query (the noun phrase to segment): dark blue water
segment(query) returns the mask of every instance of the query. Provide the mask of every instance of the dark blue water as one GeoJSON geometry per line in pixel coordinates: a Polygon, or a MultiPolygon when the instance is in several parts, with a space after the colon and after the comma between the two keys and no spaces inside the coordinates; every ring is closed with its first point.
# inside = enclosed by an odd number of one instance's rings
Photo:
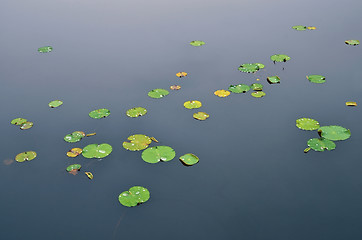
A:
{"type": "Polygon", "coordinates": [[[353,100],[362,105],[362,46],[346,46],[343,41],[350,39],[362,39],[362,2],[357,0],[333,1],[322,0],[316,1],[257,0],[251,1],[112,1],[29,1],[15,0],[1,3],[0,12],[0,103],[1,114],[0,217],[0,240],[36,239],[185,239],[322,240],[360,240],[362,236],[362,153],[361,107],[347,108],[344,102],[353,100]],[[316,132],[302,131],[295,127],[295,120],[301,117],[315,118],[323,125],[340,125],[352,130],[352,138],[338,143],[335,151],[303,154],[307,140],[317,136],[316,132]],[[141,160],[141,152],[130,152],[123,149],[122,142],[130,135],[139,133],[156,137],[160,143],[174,148],[178,157],[169,163],[148,164],[141,160]],[[71,147],[83,147],[92,143],[110,143],[114,151],[102,161],[85,159],[81,156],[70,160],[65,154],[71,147]],[[247,94],[233,94],[226,98],[218,98],[212,94],[216,89],[225,89],[231,84],[253,84],[257,77],[264,86],[265,97],[257,99],[247,94]],[[118,203],[118,195],[136,184],[150,189],[151,197],[148,202],[134,208],[127,208],[118,203]],[[207,121],[195,121],[191,115],[198,110],[186,110],[182,103],[189,100],[200,100],[204,104],[200,110],[211,114],[207,121]],[[153,88],[168,88],[175,83],[182,86],[181,91],[173,91],[164,99],[151,99],[146,94],[153,88]],[[30,162],[3,165],[3,160],[14,159],[16,154],[29,150],[37,151],[38,157],[30,162]],[[65,143],[63,136],[76,130],[98,133],[75,144],[65,143]],[[255,74],[240,73],[237,68],[240,64],[258,62],[266,65],[265,69],[255,74]],[[190,151],[201,159],[197,166],[184,167],[177,158],[190,151]],[[23,117],[35,122],[32,129],[22,131],[8,122],[17,117],[23,117]],[[125,110],[137,106],[148,108],[148,115],[135,119],[127,118],[125,110]],[[109,107],[111,114],[108,118],[97,120],[88,117],[90,110],[109,107]],[[325,84],[312,84],[304,77],[311,74],[321,74],[327,77],[325,84]],[[269,57],[274,54],[288,54],[292,59],[286,63],[273,64],[269,57]],[[82,172],[75,177],[64,170],[71,163],[82,163],[82,172]],[[317,30],[300,32],[290,29],[294,25],[316,26],[317,30]],[[268,85],[265,77],[275,75],[281,77],[281,85],[268,85]],[[65,101],[61,107],[51,110],[46,104],[55,98],[65,101]],[[53,53],[37,54],[37,47],[53,45],[53,53]],[[203,40],[207,44],[198,48],[188,45],[191,40],[203,40]],[[186,78],[179,79],[174,75],[180,71],[189,72],[186,78]],[[92,171],[94,180],[88,180],[83,171],[92,171]]]}

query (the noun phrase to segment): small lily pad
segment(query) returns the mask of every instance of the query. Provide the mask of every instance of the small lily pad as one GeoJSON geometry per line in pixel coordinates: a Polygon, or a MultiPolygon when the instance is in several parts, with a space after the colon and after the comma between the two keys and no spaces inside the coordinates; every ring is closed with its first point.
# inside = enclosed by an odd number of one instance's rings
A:
{"type": "Polygon", "coordinates": [[[88,158],[104,158],[108,156],[112,151],[112,146],[108,144],[104,143],[100,144],[90,144],[83,148],[83,152],[82,153],[83,157],[88,158]]]}
{"type": "Polygon", "coordinates": [[[110,115],[110,110],[105,108],[101,108],[103,109],[99,109],[91,111],[89,114],[90,117],[95,119],[99,119],[104,118],[110,115]]]}
{"type": "Polygon", "coordinates": [[[272,77],[267,77],[267,81],[271,84],[275,84],[280,83],[280,78],[277,76],[270,76],[272,77]]]}
{"type": "Polygon", "coordinates": [[[228,89],[230,91],[234,93],[244,93],[249,91],[250,90],[250,86],[249,86],[245,84],[239,84],[237,85],[230,85],[228,89]]]}
{"type": "Polygon", "coordinates": [[[346,44],[355,46],[360,44],[360,41],[358,40],[346,40],[345,42],[346,44]]]}
{"type": "Polygon", "coordinates": [[[306,26],[300,25],[295,25],[297,26],[293,26],[292,28],[299,31],[304,31],[308,28],[306,26]]]}
{"type": "Polygon", "coordinates": [[[259,67],[259,69],[261,69],[265,68],[265,65],[260,63],[253,63],[259,67]]]}
{"type": "Polygon", "coordinates": [[[84,136],[85,138],[85,133],[81,131],[76,131],[70,134],[67,134],[64,138],[65,141],[68,142],[72,143],[80,141],[84,136]]]}
{"type": "Polygon", "coordinates": [[[93,179],[94,176],[93,175],[91,172],[85,172],[85,174],[89,179],[93,179]]]}
{"type": "Polygon", "coordinates": [[[145,188],[141,186],[135,186],[126,191],[125,191],[120,194],[118,199],[119,201],[123,206],[132,207],[136,206],[145,202],[149,200],[150,196],[150,192],[145,188]]]}
{"type": "Polygon", "coordinates": [[[197,41],[192,41],[191,40],[190,45],[195,46],[201,46],[205,44],[205,42],[196,40],[197,41]]]}
{"type": "Polygon", "coordinates": [[[79,164],[71,164],[73,165],[69,165],[66,169],[66,171],[70,172],[75,170],[78,171],[81,169],[81,165],[79,164]]]}
{"type": "Polygon", "coordinates": [[[193,114],[193,118],[197,119],[198,120],[207,120],[205,119],[209,118],[209,114],[208,114],[204,112],[198,112],[193,114]]]}
{"type": "Polygon", "coordinates": [[[13,119],[11,122],[11,124],[16,125],[21,125],[25,123],[26,121],[27,123],[27,119],[21,118],[15,118],[17,119],[13,119]]]}
{"type": "Polygon", "coordinates": [[[33,127],[33,122],[26,121],[28,122],[23,123],[20,128],[20,129],[24,130],[29,129],[33,127]]]}
{"type": "Polygon", "coordinates": [[[307,153],[312,149],[309,147],[304,149],[304,153],[307,153]]]}
{"type": "Polygon", "coordinates": [[[324,138],[313,138],[308,140],[307,145],[312,149],[316,151],[333,150],[336,148],[336,144],[334,142],[324,138]]]}
{"type": "Polygon", "coordinates": [[[133,118],[145,115],[147,112],[147,110],[145,108],[141,107],[135,107],[137,108],[132,108],[126,111],[128,112],[126,112],[127,116],[128,116],[133,118]]]}
{"type": "Polygon", "coordinates": [[[95,131],[94,133],[92,133],[86,134],[86,137],[88,137],[96,135],[95,131]]]}
{"type": "Polygon", "coordinates": [[[161,161],[165,162],[168,161],[172,160],[175,156],[175,150],[168,146],[157,146],[155,147],[151,147],[143,151],[141,156],[144,161],[150,163],[157,163],[161,161]]]}
{"type": "Polygon", "coordinates": [[[73,148],[67,152],[67,156],[70,157],[76,157],[82,153],[82,149],[80,148],[73,148]]]}
{"type": "Polygon", "coordinates": [[[252,85],[250,86],[252,90],[257,91],[262,91],[263,89],[263,85],[258,83],[252,83],[254,84],[250,84],[252,85]]]}
{"type": "Polygon", "coordinates": [[[305,77],[311,82],[316,83],[323,83],[327,80],[325,80],[326,78],[324,76],[320,75],[310,75],[305,77]]]}
{"type": "Polygon", "coordinates": [[[180,157],[179,160],[183,163],[188,166],[191,166],[199,162],[199,158],[195,155],[191,153],[187,153],[189,154],[186,154],[180,157]]]}
{"type": "Polygon", "coordinates": [[[249,73],[253,73],[257,72],[260,68],[258,65],[258,64],[247,63],[245,64],[240,65],[240,67],[238,69],[239,71],[249,73]]]}
{"type": "Polygon", "coordinates": [[[357,103],[352,101],[347,102],[345,103],[347,107],[348,106],[357,106],[357,103]]]}
{"type": "Polygon", "coordinates": [[[312,26],[308,26],[307,29],[310,30],[316,30],[316,27],[312,26]]]}
{"type": "Polygon", "coordinates": [[[265,92],[259,91],[255,91],[257,92],[252,92],[251,94],[253,97],[260,98],[266,95],[265,92]]]}
{"type": "Polygon", "coordinates": [[[52,51],[54,49],[50,46],[46,46],[38,48],[38,52],[43,53],[48,53],[52,51]]]}
{"type": "Polygon", "coordinates": [[[170,86],[170,89],[173,90],[180,90],[181,88],[181,86],[177,85],[174,85],[170,86]]]}
{"type": "Polygon", "coordinates": [[[348,139],[351,135],[351,134],[350,130],[343,127],[334,125],[329,125],[331,126],[324,126],[319,128],[318,131],[319,135],[324,138],[333,141],[344,140],[348,139]]]}
{"type": "Polygon", "coordinates": [[[123,141],[123,147],[128,150],[133,151],[139,151],[147,148],[150,143],[152,142],[151,138],[145,135],[141,134],[136,134],[131,136],[130,136],[126,139],[130,141],[129,142],[125,141],[124,143],[123,141]]]}
{"type": "Polygon", "coordinates": [[[308,118],[300,118],[296,120],[296,125],[299,129],[306,130],[315,130],[319,128],[320,126],[319,122],[316,120],[308,118]]]}
{"type": "Polygon", "coordinates": [[[273,61],[276,62],[285,62],[291,59],[288,55],[280,54],[275,54],[277,55],[273,55],[269,58],[273,61]]]}
{"type": "Polygon", "coordinates": [[[214,92],[214,95],[221,97],[226,97],[230,95],[230,92],[226,90],[225,90],[221,89],[223,90],[218,90],[214,92]]]}
{"type": "Polygon", "coordinates": [[[27,152],[18,153],[20,154],[16,155],[15,160],[18,162],[30,161],[34,159],[37,155],[36,152],[32,151],[25,151],[27,152]]]}
{"type": "Polygon", "coordinates": [[[155,89],[151,90],[149,93],[148,91],[148,96],[152,98],[161,98],[168,95],[169,93],[170,92],[164,89],[155,89]]]}
{"type": "Polygon", "coordinates": [[[193,101],[188,101],[184,103],[184,107],[188,109],[196,109],[201,107],[202,105],[202,103],[201,102],[196,100],[191,100],[193,101]]]}
{"type": "Polygon", "coordinates": [[[54,108],[61,106],[63,103],[61,100],[53,100],[55,101],[51,101],[48,105],[49,107],[54,108]]]}
{"type": "Polygon", "coordinates": [[[175,74],[177,75],[176,76],[180,78],[184,77],[188,75],[186,72],[179,72],[175,74]]]}

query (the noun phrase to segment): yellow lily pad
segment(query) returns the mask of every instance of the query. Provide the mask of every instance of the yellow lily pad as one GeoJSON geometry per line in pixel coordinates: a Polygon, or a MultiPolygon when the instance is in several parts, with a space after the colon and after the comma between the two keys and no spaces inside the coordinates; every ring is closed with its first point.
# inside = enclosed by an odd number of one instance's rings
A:
{"type": "Polygon", "coordinates": [[[89,179],[93,179],[93,174],[90,172],[85,172],[86,175],[89,179]]]}
{"type": "Polygon", "coordinates": [[[185,72],[179,72],[175,74],[177,75],[176,76],[180,78],[187,76],[187,73],[185,72]]]}
{"type": "Polygon", "coordinates": [[[230,92],[226,90],[225,90],[221,89],[223,90],[218,90],[214,92],[214,95],[221,97],[226,97],[230,95],[230,92]]]}
{"type": "Polygon", "coordinates": [[[357,103],[355,102],[350,101],[345,103],[347,107],[348,106],[357,106],[357,103]]]}
{"type": "Polygon", "coordinates": [[[170,86],[170,89],[173,90],[177,90],[181,89],[181,86],[177,85],[174,85],[170,86]]]}
{"type": "Polygon", "coordinates": [[[70,157],[76,157],[81,154],[83,150],[80,148],[73,148],[67,152],[67,156],[70,157]]]}

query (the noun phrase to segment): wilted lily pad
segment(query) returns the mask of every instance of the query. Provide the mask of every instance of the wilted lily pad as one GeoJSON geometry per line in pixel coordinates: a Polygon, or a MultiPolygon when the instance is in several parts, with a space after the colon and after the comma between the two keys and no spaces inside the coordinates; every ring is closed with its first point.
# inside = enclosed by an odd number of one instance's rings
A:
{"type": "Polygon", "coordinates": [[[180,157],[179,160],[186,165],[190,166],[195,164],[199,162],[199,158],[195,155],[191,153],[187,153],[189,154],[186,154],[180,157]]]}
{"type": "Polygon", "coordinates": [[[85,174],[89,179],[93,179],[93,174],[90,172],[85,172],[85,174]]]}
{"type": "Polygon", "coordinates": [[[126,139],[130,141],[128,142],[123,142],[123,147],[128,150],[133,151],[139,151],[147,148],[150,143],[152,142],[151,138],[145,135],[141,134],[137,134],[135,135],[130,136],[126,139]]]}
{"type": "Polygon", "coordinates": [[[251,89],[255,91],[262,91],[263,89],[263,85],[258,83],[254,83],[251,85],[251,89]]]}
{"type": "Polygon", "coordinates": [[[110,115],[110,111],[109,109],[101,108],[103,109],[99,109],[91,111],[89,114],[90,117],[95,119],[99,119],[104,118],[110,115]]]}
{"type": "Polygon", "coordinates": [[[221,89],[223,90],[218,90],[214,92],[214,95],[221,97],[226,97],[230,95],[230,92],[226,90],[225,90],[221,89]]]}
{"type": "Polygon", "coordinates": [[[13,119],[11,122],[11,124],[16,125],[21,125],[25,123],[26,121],[27,123],[27,119],[21,118],[15,118],[17,119],[13,119]]]}
{"type": "Polygon", "coordinates": [[[175,74],[177,75],[176,76],[180,78],[184,77],[188,75],[186,72],[179,72],[175,74]]]}
{"type": "Polygon", "coordinates": [[[303,31],[307,29],[307,27],[305,26],[299,25],[295,25],[297,26],[293,26],[292,28],[299,31],[303,31]]]}
{"type": "Polygon", "coordinates": [[[345,42],[346,44],[355,46],[360,44],[360,41],[358,40],[346,40],[345,42]]]}
{"type": "Polygon", "coordinates": [[[280,82],[280,78],[277,76],[270,76],[272,77],[267,77],[267,81],[271,84],[281,83],[280,82]]]}
{"type": "Polygon", "coordinates": [[[23,123],[20,128],[20,129],[24,130],[29,129],[32,127],[33,127],[33,122],[32,122],[26,121],[28,122],[23,123]]]}
{"type": "Polygon", "coordinates": [[[84,136],[85,138],[85,133],[81,131],[76,131],[70,134],[67,134],[64,138],[64,139],[66,142],[70,142],[71,143],[80,141],[84,136]]]}
{"type": "Polygon", "coordinates": [[[333,150],[336,148],[336,144],[334,142],[324,138],[313,138],[308,140],[307,145],[312,149],[316,151],[333,150]]]}
{"type": "Polygon", "coordinates": [[[265,92],[259,91],[255,91],[257,92],[252,92],[251,94],[253,97],[260,98],[266,95],[265,92]]]}
{"type": "Polygon", "coordinates": [[[296,120],[296,125],[299,129],[306,130],[315,130],[319,128],[320,127],[319,122],[313,119],[307,118],[300,118],[296,120]]]}
{"type": "Polygon", "coordinates": [[[196,112],[198,113],[194,113],[193,116],[195,119],[200,120],[207,120],[205,119],[209,118],[209,114],[208,114],[204,112],[196,112]]]}
{"type": "Polygon", "coordinates": [[[348,106],[357,106],[357,103],[355,102],[350,101],[345,103],[347,107],[348,106]]]}
{"type": "Polygon", "coordinates": [[[152,98],[161,98],[168,95],[169,93],[170,92],[164,89],[155,89],[151,90],[149,93],[148,91],[148,96],[152,98]]]}
{"type": "Polygon", "coordinates": [[[66,171],[73,175],[76,175],[81,168],[81,165],[79,164],[71,164],[73,165],[69,165],[66,169],[66,171]]]}
{"type": "Polygon", "coordinates": [[[51,101],[48,105],[49,107],[54,108],[61,106],[63,103],[61,100],[53,100],[55,101],[51,101]]]}
{"type": "Polygon", "coordinates": [[[147,112],[147,110],[145,108],[141,107],[138,107],[134,108],[127,110],[126,115],[127,113],[127,116],[135,118],[136,117],[142,116],[146,114],[147,112]]]}
{"type": "Polygon", "coordinates": [[[234,93],[244,93],[249,91],[250,90],[250,86],[249,86],[245,84],[239,84],[237,85],[230,85],[228,89],[230,91],[234,93]]]}
{"type": "Polygon", "coordinates": [[[277,55],[273,55],[269,58],[273,61],[276,62],[285,62],[291,59],[289,56],[281,54],[275,54],[277,55]]]}
{"type": "Polygon", "coordinates": [[[196,40],[197,41],[192,41],[191,40],[190,45],[195,46],[201,46],[205,44],[205,42],[196,40]]]}
{"type": "Polygon", "coordinates": [[[150,137],[151,140],[158,143],[159,141],[154,137],[150,137]]]}
{"type": "Polygon", "coordinates": [[[38,52],[43,53],[47,53],[52,51],[54,49],[50,46],[44,46],[46,47],[42,47],[38,48],[38,52]]]}
{"type": "Polygon", "coordinates": [[[177,90],[181,89],[181,86],[177,85],[174,85],[170,86],[170,89],[173,90],[177,90]]]}
{"type": "Polygon", "coordinates": [[[73,148],[67,152],[67,156],[70,157],[76,157],[82,153],[82,149],[80,148],[73,148]]]}
{"type": "Polygon", "coordinates": [[[340,126],[332,125],[330,126],[324,126],[319,128],[318,131],[319,135],[324,138],[333,141],[344,140],[348,139],[351,135],[351,134],[350,130],[340,126]]]}
{"type": "Polygon", "coordinates": [[[100,144],[92,144],[88,145],[85,147],[83,149],[82,155],[86,158],[104,158],[109,155],[112,151],[112,146],[108,144],[104,143],[100,144]]]}
{"type": "Polygon", "coordinates": [[[122,192],[119,196],[119,202],[123,205],[129,207],[137,206],[137,205],[145,202],[149,200],[150,196],[150,195],[149,191],[145,188],[140,186],[135,186],[126,191],[122,192]]]}
{"type": "Polygon", "coordinates": [[[37,155],[36,152],[32,151],[25,151],[27,152],[18,153],[20,154],[16,155],[15,160],[18,162],[30,161],[34,159],[37,155]]]}
{"type": "Polygon", "coordinates": [[[310,75],[305,77],[311,82],[316,83],[323,83],[327,80],[325,80],[326,78],[324,76],[320,75],[310,75]]]}
{"type": "Polygon", "coordinates": [[[238,69],[239,71],[249,73],[253,73],[257,72],[260,68],[258,64],[246,63],[247,64],[242,64],[238,69]]]}
{"type": "Polygon", "coordinates": [[[201,102],[196,100],[191,100],[193,101],[188,101],[184,103],[184,107],[188,109],[194,109],[199,108],[203,105],[202,104],[201,102]]]}
{"type": "Polygon", "coordinates": [[[155,147],[151,147],[143,151],[141,156],[144,161],[150,163],[157,163],[161,161],[165,162],[168,161],[172,160],[175,156],[175,150],[168,146],[157,146],[155,147]]]}

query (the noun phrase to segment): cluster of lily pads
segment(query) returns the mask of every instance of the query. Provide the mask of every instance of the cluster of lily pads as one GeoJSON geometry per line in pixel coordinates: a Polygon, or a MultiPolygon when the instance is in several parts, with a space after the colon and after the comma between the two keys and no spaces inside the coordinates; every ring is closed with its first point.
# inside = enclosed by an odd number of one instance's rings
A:
{"type": "Polygon", "coordinates": [[[28,121],[27,119],[21,118],[16,118],[11,121],[11,124],[15,125],[20,126],[20,129],[23,130],[29,129],[33,126],[33,122],[28,121]]]}

